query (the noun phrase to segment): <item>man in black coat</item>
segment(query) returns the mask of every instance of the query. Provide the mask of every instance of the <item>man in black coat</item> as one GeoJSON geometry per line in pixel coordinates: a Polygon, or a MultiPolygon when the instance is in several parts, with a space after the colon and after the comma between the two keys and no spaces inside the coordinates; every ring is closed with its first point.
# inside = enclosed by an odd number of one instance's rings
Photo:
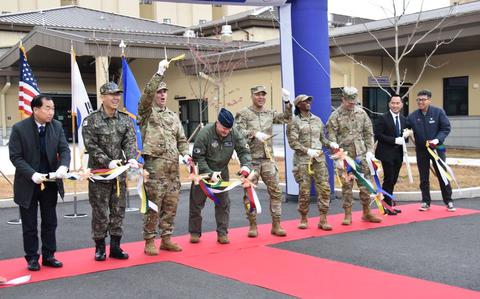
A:
{"type": "Polygon", "coordinates": [[[54,113],[54,104],[51,98],[40,94],[31,101],[32,116],[17,123],[13,126],[9,143],[10,160],[16,168],[14,182],[14,200],[20,207],[20,212],[22,223],[24,251],[29,270],[36,271],[40,269],[38,252],[39,246],[37,223],[38,206],[40,206],[41,215],[42,265],[58,268],[62,267],[62,263],[54,258],[54,254],[56,250],[56,240],[55,233],[57,225],[56,207],[58,191],[63,198],[64,193],[61,179],[66,176],[70,162],[70,150],[60,122],[53,119],[54,113]]]}
{"type": "MultiPolygon", "coordinates": [[[[403,106],[402,98],[398,94],[393,94],[388,101],[389,111],[385,113],[379,118],[375,128],[375,139],[378,141],[375,156],[381,161],[384,174],[382,189],[391,194],[393,194],[395,184],[396,184],[403,161],[403,144],[406,140],[402,137],[406,124],[406,118],[401,113],[403,106]]],[[[392,208],[391,210],[386,209],[386,214],[391,215],[395,215],[401,212],[401,210],[392,208]]],[[[385,196],[385,202],[392,207],[393,201],[389,196],[385,196]]]]}
{"type": "MultiPolygon", "coordinates": [[[[418,109],[410,114],[407,119],[407,126],[413,130],[415,140],[416,150],[417,165],[420,177],[420,187],[422,194],[422,204],[419,211],[427,211],[430,207],[431,198],[430,193],[429,177],[430,169],[430,160],[437,176],[439,183],[443,200],[449,212],[457,211],[453,206],[452,195],[452,189],[450,184],[445,184],[442,179],[438,167],[428,152],[426,145],[428,142],[429,147],[433,148],[443,144],[451,129],[450,123],[444,111],[440,108],[431,105],[431,99],[432,95],[429,90],[421,90],[417,95],[417,100],[418,109]]],[[[444,162],[446,158],[445,152],[437,151],[438,155],[444,162]]]]}

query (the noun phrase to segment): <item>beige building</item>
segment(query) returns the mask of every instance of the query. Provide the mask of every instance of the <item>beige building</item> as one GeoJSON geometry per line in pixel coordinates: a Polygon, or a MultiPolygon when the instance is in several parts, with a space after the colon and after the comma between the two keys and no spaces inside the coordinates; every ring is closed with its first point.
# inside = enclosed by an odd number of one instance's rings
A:
{"type": "MultiPolygon", "coordinates": [[[[225,107],[235,112],[251,102],[249,90],[252,85],[265,84],[268,91],[268,105],[275,109],[281,109],[280,91],[281,87],[280,52],[276,12],[268,8],[245,11],[218,21],[211,21],[189,28],[107,13],[97,10],[74,7],[66,7],[35,13],[0,16],[0,27],[4,49],[0,49],[0,85],[2,104],[2,127],[8,128],[19,119],[17,103],[18,85],[18,50],[11,44],[21,36],[28,52],[29,61],[41,89],[57,98],[56,105],[67,129],[69,125],[70,78],[69,51],[71,43],[75,47],[81,72],[91,98],[95,103],[97,87],[105,80],[104,65],[108,65],[110,80],[119,80],[121,71],[119,42],[123,39],[127,42],[126,57],[141,89],[155,71],[158,61],[164,57],[165,48],[169,58],[184,53],[187,59],[170,67],[166,80],[169,87],[169,107],[180,114],[187,133],[191,133],[200,121],[214,121],[219,107],[225,107]],[[229,43],[219,41],[221,29],[225,22],[232,26],[234,41],[229,43]],[[194,30],[196,36],[204,36],[209,38],[182,37],[186,29],[194,30]],[[73,18],[68,16],[80,14],[83,18],[73,18]],[[204,112],[199,114],[200,104],[204,112]]],[[[447,111],[454,127],[447,143],[467,147],[480,147],[480,69],[476,62],[480,61],[480,1],[458,6],[454,15],[448,17],[441,30],[422,41],[406,58],[401,72],[406,71],[404,88],[411,89],[409,99],[413,99],[420,88],[430,88],[433,92],[433,103],[447,111]],[[443,65],[438,68],[426,68],[418,85],[411,87],[421,72],[422,60],[437,41],[447,39],[456,33],[462,29],[455,41],[441,47],[431,61],[431,65],[443,65]]],[[[332,103],[338,104],[340,89],[351,84],[361,91],[362,104],[372,111],[381,113],[386,110],[386,96],[373,80],[373,76],[388,86],[392,81],[392,65],[362,24],[330,29],[330,42],[332,103]],[[370,67],[371,74],[345,56],[343,51],[370,67]]],[[[393,29],[388,20],[378,20],[366,24],[388,50],[392,50],[393,29]]],[[[419,35],[448,13],[448,8],[424,12],[421,16],[419,35]]],[[[417,15],[410,15],[401,26],[401,43],[412,30],[417,15]]],[[[413,111],[417,105],[411,100],[407,102],[406,113],[413,111]]]]}
{"type": "Polygon", "coordinates": [[[56,8],[56,7],[72,5],[88,8],[101,11],[134,17],[148,19],[167,24],[173,24],[186,27],[198,25],[216,19],[221,19],[224,17],[239,13],[250,9],[250,7],[244,6],[225,5],[193,4],[177,3],[146,0],[43,0],[9,0],[0,2],[0,11],[2,14],[56,8]]]}

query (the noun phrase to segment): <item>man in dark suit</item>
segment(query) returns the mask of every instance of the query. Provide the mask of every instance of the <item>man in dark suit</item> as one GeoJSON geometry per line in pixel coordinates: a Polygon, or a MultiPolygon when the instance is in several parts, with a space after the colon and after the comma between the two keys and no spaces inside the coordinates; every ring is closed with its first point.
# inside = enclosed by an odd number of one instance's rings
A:
{"type": "MultiPolygon", "coordinates": [[[[401,97],[395,94],[390,97],[388,104],[390,109],[380,117],[375,128],[375,139],[378,140],[375,156],[381,161],[384,174],[384,178],[382,186],[383,189],[390,194],[393,194],[395,184],[396,184],[403,161],[403,144],[406,140],[402,137],[402,133],[406,126],[406,118],[400,113],[403,107],[403,103],[401,97]]],[[[401,210],[392,208],[391,210],[386,209],[386,214],[391,215],[395,215],[401,212],[401,210]]],[[[393,201],[389,196],[385,196],[385,201],[389,206],[393,207],[393,201]]]]}
{"type": "Polygon", "coordinates": [[[55,233],[57,225],[56,207],[58,191],[63,198],[63,184],[61,180],[66,176],[70,162],[70,150],[60,122],[53,119],[54,113],[54,103],[50,97],[40,94],[31,101],[32,116],[17,123],[13,126],[9,143],[10,159],[16,169],[14,181],[14,201],[19,205],[22,223],[24,251],[29,270],[36,271],[40,269],[38,252],[39,246],[37,223],[37,214],[39,205],[41,214],[42,265],[56,268],[62,267],[62,263],[53,257],[56,250],[56,240],[55,233]]]}
{"type": "MultiPolygon", "coordinates": [[[[438,167],[428,152],[426,145],[428,142],[429,148],[435,148],[439,145],[443,144],[451,129],[450,123],[443,109],[431,105],[431,99],[432,95],[429,90],[421,90],[417,95],[417,103],[418,109],[410,114],[407,119],[407,126],[413,130],[415,142],[416,150],[417,165],[420,177],[420,187],[422,194],[422,203],[419,209],[421,211],[425,211],[429,210],[431,201],[429,180],[430,166],[430,160],[437,176],[439,183],[443,200],[449,212],[455,212],[456,210],[453,204],[452,195],[452,189],[450,184],[445,184],[442,179],[438,167]]],[[[444,162],[446,158],[445,152],[439,150],[438,155],[444,162]]]]}

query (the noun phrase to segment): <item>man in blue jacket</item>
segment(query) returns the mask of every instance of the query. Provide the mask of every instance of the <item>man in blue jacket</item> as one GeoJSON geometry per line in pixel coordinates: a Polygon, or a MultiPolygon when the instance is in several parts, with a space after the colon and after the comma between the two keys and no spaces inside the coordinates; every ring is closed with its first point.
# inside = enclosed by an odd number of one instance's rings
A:
{"type": "MultiPolygon", "coordinates": [[[[455,210],[452,199],[452,190],[450,184],[446,185],[443,181],[436,163],[433,160],[427,150],[426,144],[428,143],[429,147],[434,148],[439,145],[443,144],[451,129],[450,123],[444,111],[440,108],[431,105],[431,91],[427,90],[422,90],[418,92],[416,101],[419,109],[411,113],[408,117],[407,122],[407,126],[413,130],[415,140],[417,164],[420,177],[420,187],[422,194],[422,203],[419,211],[427,211],[430,207],[431,200],[429,180],[430,160],[432,160],[432,164],[439,182],[442,196],[444,202],[449,212],[454,212],[455,210]]],[[[445,152],[438,150],[438,155],[444,162],[446,158],[445,152]]]]}

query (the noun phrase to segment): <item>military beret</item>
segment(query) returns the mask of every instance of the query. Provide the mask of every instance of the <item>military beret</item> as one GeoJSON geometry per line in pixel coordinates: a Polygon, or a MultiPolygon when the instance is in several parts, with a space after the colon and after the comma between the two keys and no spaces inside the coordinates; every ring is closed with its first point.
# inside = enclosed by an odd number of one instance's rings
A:
{"type": "Polygon", "coordinates": [[[294,102],[294,106],[296,106],[301,102],[308,100],[313,100],[313,98],[314,97],[303,94],[300,94],[302,95],[298,95],[295,99],[294,102]]]}
{"type": "Polygon", "coordinates": [[[232,128],[234,123],[234,117],[232,113],[226,109],[224,108],[222,108],[219,113],[218,116],[218,120],[224,127],[228,128],[232,128]]]}
{"type": "Polygon", "coordinates": [[[255,94],[261,92],[267,93],[266,90],[265,86],[259,85],[257,86],[255,86],[251,88],[251,94],[255,94]]]}
{"type": "Polygon", "coordinates": [[[357,100],[358,94],[358,90],[354,87],[344,87],[342,93],[342,97],[347,101],[352,102],[356,102],[357,100]]]}
{"type": "Polygon", "coordinates": [[[160,82],[156,90],[158,92],[160,90],[168,90],[166,83],[162,81],[163,82],[160,82]]]}
{"type": "Polygon", "coordinates": [[[100,88],[100,94],[104,95],[109,94],[118,94],[123,92],[119,89],[119,86],[114,82],[110,82],[103,84],[100,88]]]}

